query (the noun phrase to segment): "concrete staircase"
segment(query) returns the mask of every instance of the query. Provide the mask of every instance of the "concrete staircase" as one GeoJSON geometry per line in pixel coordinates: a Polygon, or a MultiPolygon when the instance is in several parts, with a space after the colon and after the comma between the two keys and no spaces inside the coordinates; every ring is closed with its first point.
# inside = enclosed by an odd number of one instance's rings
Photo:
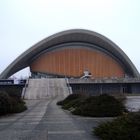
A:
{"type": "Polygon", "coordinates": [[[66,82],[67,81],[63,78],[47,78],[45,79],[29,79],[29,83],[27,88],[26,89],[24,96],[24,99],[41,99],[52,98],[57,96],[61,96],[65,97],[68,96],[69,92],[66,82]]]}

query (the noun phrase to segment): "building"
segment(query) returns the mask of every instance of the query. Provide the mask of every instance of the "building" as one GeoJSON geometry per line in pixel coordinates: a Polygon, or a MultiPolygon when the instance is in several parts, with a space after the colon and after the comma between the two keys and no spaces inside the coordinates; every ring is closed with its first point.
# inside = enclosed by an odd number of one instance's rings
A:
{"type": "Polygon", "coordinates": [[[41,41],[30,48],[22,54],[15,60],[1,73],[0,78],[3,79],[7,78],[22,69],[29,66],[33,78],[50,77],[61,77],[76,78],[80,78],[84,76],[85,71],[90,73],[90,78],[93,79],[130,79],[139,78],[139,73],[134,65],[124,52],[114,43],[110,40],[104,36],[93,31],[78,29],[70,30],[61,32],[53,35],[41,41]]]}

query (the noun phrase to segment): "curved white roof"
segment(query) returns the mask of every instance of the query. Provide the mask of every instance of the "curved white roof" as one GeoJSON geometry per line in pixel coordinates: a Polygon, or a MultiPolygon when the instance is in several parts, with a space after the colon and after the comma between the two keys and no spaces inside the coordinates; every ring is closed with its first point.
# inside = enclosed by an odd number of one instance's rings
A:
{"type": "Polygon", "coordinates": [[[24,52],[17,58],[1,73],[0,78],[3,79],[10,77],[12,75],[22,69],[29,66],[29,62],[32,58],[36,56],[45,50],[46,50],[54,46],[67,43],[76,42],[87,43],[96,45],[105,50],[111,54],[119,60],[124,65],[125,69],[126,70],[127,70],[132,77],[139,77],[139,73],[134,65],[124,52],[114,43],[110,40],[104,36],[98,33],[92,31],[80,29],[72,29],[74,30],[69,30],[58,33],[46,38],[38,43],[34,45],[30,48],[24,52]]]}

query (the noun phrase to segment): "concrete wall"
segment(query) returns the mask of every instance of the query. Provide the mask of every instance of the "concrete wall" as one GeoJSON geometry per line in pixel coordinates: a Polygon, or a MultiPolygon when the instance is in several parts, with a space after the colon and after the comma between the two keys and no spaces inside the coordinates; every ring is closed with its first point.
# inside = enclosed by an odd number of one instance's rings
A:
{"type": "Polygon", "coordinates": [[[140,84],[134,83],[136,84],[132,84],[131,87],[132,93],[139,93],[140,95],[140,84]]]}
{"type": "Polygon", "coordinates": [[[73,93],[81,93],[94,95],[99,94],[115,94],[130,93],[140,93],[140,83],[136,84],[132,84],[128,83],[130,84],[121,83],[123,84],[119,83],[103,83],[101,84],[70,84],[70,85],[72,88],[73,93]]]}

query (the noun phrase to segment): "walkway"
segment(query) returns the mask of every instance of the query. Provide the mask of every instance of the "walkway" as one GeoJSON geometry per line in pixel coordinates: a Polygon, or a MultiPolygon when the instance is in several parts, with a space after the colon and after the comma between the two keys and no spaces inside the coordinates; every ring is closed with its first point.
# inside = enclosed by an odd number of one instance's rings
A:
{"type": "MultiPolygon", "coordinates": [[[[24,96],[28,99],[36,99],[34,100],[26,100],[28,108],[25,112],[8,116],[1,117],[0,120],[0,140],[98,140],[97,137],[93,136],[92,132],[92,128],[97,126],[100,123],[112,119],[110,118],[95,118],[85,117],[75,116],[71,115],[68,111],[62,110],[61,107],[56,105],[56,102],[67,96],[68,92],[68,90],[66,87],[66,81],[63,80],[65,79],[59,79],[59,81],[53,79],[49,79],[49,82],[42,78],[41,82],[40,80],[30,80],[29,86],[27,90],[27,94],[24,96]]],[[[135,99],[129,98],[129,102],[127,102],[127,105],[131,105],[131,101],[136,101],[137,96],[135,99]]],[[[137,100],[137,106],[140,102],[140,97],[138,102],[137,100]]]]}
{"type": "Polygon", "coordinates": [[[105,118],[91,118],[87,117],[87,118],[76,116],[71,115],[69,112],[63,110],[58,106],[56,104],[56,98],[49,100],[28,100],[27,102],[28,106],[28,110],[22,113],[4,117],[0,118],[0,140],[97,140],[97,138],[96,137],[92,135],[92,127],[94,127],[101,122],[108,120],[105,118]]]}

